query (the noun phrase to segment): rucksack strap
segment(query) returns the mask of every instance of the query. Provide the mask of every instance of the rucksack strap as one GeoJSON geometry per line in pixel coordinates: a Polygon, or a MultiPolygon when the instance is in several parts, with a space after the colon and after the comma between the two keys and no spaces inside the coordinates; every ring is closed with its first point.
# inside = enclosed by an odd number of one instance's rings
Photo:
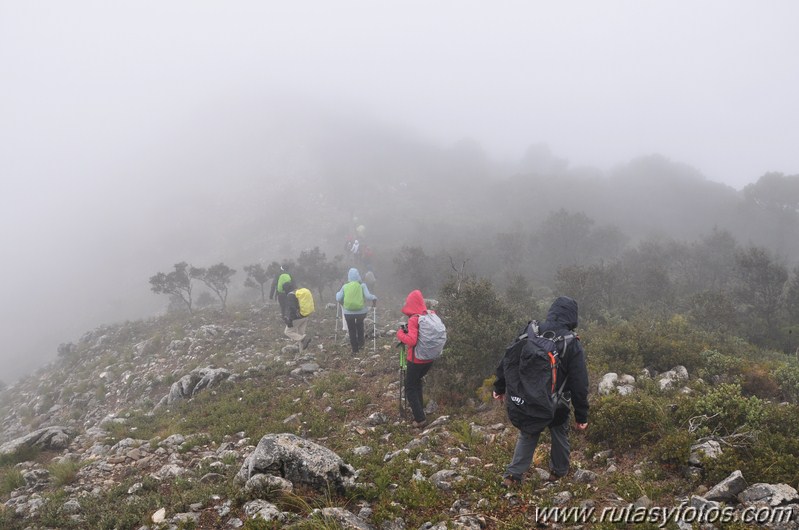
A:
{"type": "MultiPolygon", "coordinates": [[[[563,346],[562,353],[559,354],[559,360],[562,362],[566,357],[566,351],[568,347],[569,342],[576,337],[576,333],[571,333],[564,336],[559,337],[555,339],[556,344],[558,340],[563,340],[563,346]]],[[[568,372],[563,380],[561,385],[557,392],[558,397],[563,394],[566,384],[568,380],[568,372]]]]}

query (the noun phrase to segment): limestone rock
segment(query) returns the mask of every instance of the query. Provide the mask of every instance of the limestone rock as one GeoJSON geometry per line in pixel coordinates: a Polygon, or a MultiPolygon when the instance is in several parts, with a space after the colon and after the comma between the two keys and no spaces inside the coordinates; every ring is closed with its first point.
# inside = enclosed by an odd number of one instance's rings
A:
{"type": "Polygon", "coordinates": [[[704,496],[707,500],[723,502],[729,502],[736,501],[738,495],[748,486],[740,470],[736,470],[726,478],[711,488],[704,496]]]}
{"type": "Polygon", "coordinates": [[[713,459],[718,458],[723,452],[718,441],[714,440],[709,440],[700,444],[695,444],[691,446],[690,451],[689,464],[696,466],[701,466],[702,458],[713,459]]]}
{"type": "Polygon", "coordinates": [[[796,489],[787,484],[776,484],[756,483],[743,491],[738,495],[738,499],[743,505],[760,504],[765,504],[769,506],[778,506],[799,501],[799,494],[796,489]]]}
{"type": "Polygon", "coordinates": [[[323,491],[329,487],[342,491],[354,486],[356,471],[334,452],[322,446],[289,433],[265,435],[259,442],[254,452],[246,458],[237,476],[237,480],[244,483],[254,475],[260,473],[282,477],[296,484],[304,484],[323,491]]]}
{"type": "Polygon", "coordinates": [[[689,377],[687,369],[683,366],[679,365],[664,373],[659,376],[657,381],[660,389],[663,390],[673,389],[677,384],[688,381],[689,377]]]}
{"type": "Polygon", "coordinates": [[[326,519],[332,519],[341,528],[347,530],[375,530],[375,527],[369,524],[351,512],[345,509],[336,507],[330,507],[321,509],[321,515],[326,519]]]}
{"type": "Polygon", "coordinates": [[[71,428],[56,426],[39,429],[26,435],[8,442],[0,446],[0,456],[11,455],[25,448],[37,448],[45,450],[61,450],[67,448],[71,439],[74,435],[74,431],[71,428]]]}

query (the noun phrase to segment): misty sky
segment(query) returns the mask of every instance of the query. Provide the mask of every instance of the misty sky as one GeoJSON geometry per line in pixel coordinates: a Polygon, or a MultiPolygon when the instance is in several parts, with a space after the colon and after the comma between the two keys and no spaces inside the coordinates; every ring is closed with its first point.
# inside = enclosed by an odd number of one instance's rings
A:
{"type": "MultiPolygon", "coordinates": [[[[573,165],[587,165],[606,170],[640,155],[657,153],[694,167],[711,180],[741,188],[768,171],[799,174],[799,108],[797,67],[799,3],[792,1],[549,2],[391,1],[153,1],[117,2],[0,0],[0,240],[4,253],[0,267],[6,286],[0,317],[0,379],[11,380],[54,355],[57,343],[76,340],[82,332],[113,319],[139,317],[145,306],[128,302],[119,286],[139,286],[147,297],[146,274],[126,267],[131,256],[151,256],[153,263],[173,264],[176,257],[148,247],[145,228],[170,221],[168,196],[192,184],[191,173],[170,157],[174,152],[190,158],[179,132],[192,129],[192,150],[223,141],[235,146],[246,113],[216,124],[204,120],[210,109],[235,109],[238,101],[266,107],[329,109],[406,131],[436,145],[448,146],[465,137],[479,142],[489,156],[501,161],[517,161],[530,144],[543,142],[573,165]]],[[[277,171],[260,160],[250,165],[267,175],[277,171]]]]}

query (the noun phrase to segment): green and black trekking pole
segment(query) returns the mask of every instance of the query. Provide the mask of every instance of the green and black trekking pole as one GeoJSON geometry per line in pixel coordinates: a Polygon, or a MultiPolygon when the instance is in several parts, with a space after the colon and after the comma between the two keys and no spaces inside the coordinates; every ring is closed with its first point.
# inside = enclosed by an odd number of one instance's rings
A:
{"type": "Polygon", "coordinates": [[[398,343],[396,346],[401,347],[400,354],[399,381],[399,413],[401,419],[405,418],[407,410],[406,387],[405,385],[407,369],[406,348],[405,343],[398,343]]]}

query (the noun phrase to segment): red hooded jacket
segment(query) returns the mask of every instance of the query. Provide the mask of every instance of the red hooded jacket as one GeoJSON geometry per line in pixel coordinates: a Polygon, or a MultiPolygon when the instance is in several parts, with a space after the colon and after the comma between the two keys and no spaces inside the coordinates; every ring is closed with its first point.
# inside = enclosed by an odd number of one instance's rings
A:
{"type": "Polygon", "coordinates": [[[397,330],[397,339],[407,346],[407,361],[412,363],[421,364],[429,363],[434,361],[419,360],[414,357],[414,349],[418,339],[418,332],[419,326],[418,321],[419,315],[428,312],[421,290],[413,290],[407,297],[404,305],[402,309],[402,313],[408,316],[407,333],[402,329],[397,330]]]}

